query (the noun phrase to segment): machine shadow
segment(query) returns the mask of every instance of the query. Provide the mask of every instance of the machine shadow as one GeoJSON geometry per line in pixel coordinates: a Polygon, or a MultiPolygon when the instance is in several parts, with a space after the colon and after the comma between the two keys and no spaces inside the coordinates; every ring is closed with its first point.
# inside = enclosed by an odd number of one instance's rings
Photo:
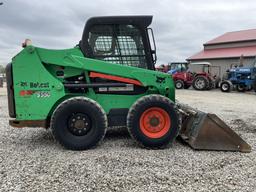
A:
{"type": "Polygon", "coordinates": [[[126,138],[131,138],[128,131],[126,127],[109,127],[106,133],[105,138],[106,139],[115,139],[113,138],[117,139],[126,138]]]}

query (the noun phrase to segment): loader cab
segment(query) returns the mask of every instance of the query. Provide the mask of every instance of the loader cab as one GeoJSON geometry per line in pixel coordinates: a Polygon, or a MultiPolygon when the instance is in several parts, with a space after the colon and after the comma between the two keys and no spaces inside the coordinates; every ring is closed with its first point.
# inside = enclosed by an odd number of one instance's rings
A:
{"type": "Polygon", "coordinates": [[[152,16],[116,16],[112,17],[94,17],[88,20],[85,26],[82,38],[79,45],[85,57],[96,59],[118,64],[154,70],[154,65],[156,61],[156,54],[154,38],[152,29],[148,28],[152,21],[152,16]]]}

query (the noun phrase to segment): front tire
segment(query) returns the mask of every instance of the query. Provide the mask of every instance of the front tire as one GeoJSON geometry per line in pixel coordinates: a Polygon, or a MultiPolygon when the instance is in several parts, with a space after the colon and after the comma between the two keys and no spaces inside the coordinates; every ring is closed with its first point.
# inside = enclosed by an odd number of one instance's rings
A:
{"type": "Polygon", "coordinates": [[[183,89],[184,87],[184,82],[181,80],[176,80],[175,83],[175,88],[178,89],[183,89]]]}
{"type": "Polygon", "coordinates": [[[224,81],[220,83],[220,88],[222,92],[230,92],[231,90],[231,86],[229,82],[225,81],[224,81]]]}
{"type": "Polygon", "coordinates": [[[208,90],[214,89],[215,87],[215,82],[211,80],[209,80],[209,85],[207,89],[208,90]]]}
{"type": "Polygon", "coordinates": [[[100,105],[94,101],[90,99],[82,97],[75,97],[65,101],[58,106],[54,112],[51,119],[51,126],[52,132],[56,140],[63,146],[68,149],[75,150],[82,150],[89,149],[95,146],[104,138],[107,128],[107,119],[106,115],[104,111],[100,105]]]}
{"type": "Polygon", "coordinates": [[[132,106],[129,111],[127,119],[127,127],[130,134],[138,143],[145,147],[150,148],[163,148],[167,146],[175,139],[178,133],[178,118],[174,108],[174,103],[169,99],[163,96],[159,95],[147,95],[137,100],[132,106]]]}

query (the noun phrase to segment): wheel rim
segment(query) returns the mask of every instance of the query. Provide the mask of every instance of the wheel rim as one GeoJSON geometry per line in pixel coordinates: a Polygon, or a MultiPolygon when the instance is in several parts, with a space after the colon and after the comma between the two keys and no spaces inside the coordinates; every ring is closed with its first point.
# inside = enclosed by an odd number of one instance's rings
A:
{"type": "Polygon", "coordinates": [[[86,135],[91,129],[92,125],[90,118],[89,119],[88,115],[81,113],[76,113],[71,115],[68,121],[68,129],[73,135],[80,136],[86,135]]]}
{"type": "Polygon", "coordinates": [[[144,135],[145,135],[150,138],[159,138],[165,135],[169,130],[171,126],[171,120],[168,113],[164,110],[158,107],[152,107],[143,112],[143,113],[140,118],[140,128],[144,135]]]}
{"type": "Polygon", "coordinates": [[[205,87],[205,81],[201,79],[198,79],[198,81],[197,79],[195,83],[197,88],[201,89],[205,87]]]}
{"type": "Polygon", "coordinates": [[[222,87],[223,90],[226,91],[228,90],[228,85],[227,84],[223,84],[222,87]]]}

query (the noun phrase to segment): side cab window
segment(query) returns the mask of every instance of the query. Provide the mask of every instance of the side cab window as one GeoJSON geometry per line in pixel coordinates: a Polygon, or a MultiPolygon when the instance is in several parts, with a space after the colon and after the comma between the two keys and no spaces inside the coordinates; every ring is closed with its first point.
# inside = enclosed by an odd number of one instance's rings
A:
{"type": "Polygon", "coordinates": [[[142,37],[141,33],[139,29],[132,25],[96,25],[91,28],[89,34],[88,43],[93,54],[93,58],[106,61],[113,63],[143,68],[147,68],[146,58],[145,53],[145,49],[142,41],[142,37]]]}

